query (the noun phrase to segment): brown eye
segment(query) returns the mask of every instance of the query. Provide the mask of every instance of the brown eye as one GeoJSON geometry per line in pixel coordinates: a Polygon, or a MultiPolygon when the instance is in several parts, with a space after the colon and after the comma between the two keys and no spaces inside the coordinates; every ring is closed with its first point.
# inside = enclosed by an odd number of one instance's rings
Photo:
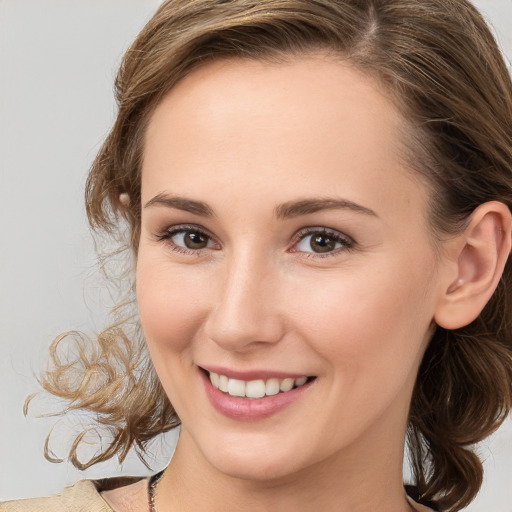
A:
{"type": "Polygon", "coordinates": [[[203,231],[194,227],[176,226],[177,227],[171,228],[158,237],[158,240],[165,242],[174,250],[191,253],[198,252],[204,249],[218,249],[219,247],[209,235],[203,231]]]}
{"type": "Polygon", "coordinates": [[[313,251],[319,253],[323,253],[333,251],[336,247],[336,241],[330,237],[324,234],[314,234],[310,240],[310,246],[313,251]]]}
{"type": "Polygon", "coordinates": [[[347,250],[353,247],[354,241],[349,237],[340,232],[324,228],[312,229],[310,228],[299,235],[300,239],[294,247],[293,252],[298,252],[309,253],[309,255],[326,255],[329,253],[337,254],[340,250],[345,249],[347,250]]]}
{"type": "Polygon", "coordinates": [[[192,249],[202,249],[208,247],[209,237],[201,232],[193,231],[188,231],[183,233],[183,243],[187,248],[192,249]]]}

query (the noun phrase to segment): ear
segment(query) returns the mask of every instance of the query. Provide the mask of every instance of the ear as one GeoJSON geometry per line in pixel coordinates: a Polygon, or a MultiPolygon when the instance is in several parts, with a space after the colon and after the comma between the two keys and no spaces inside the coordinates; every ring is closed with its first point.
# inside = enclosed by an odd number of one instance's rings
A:
{"type": "Polygon", "coordinates": [[[129,207],[130,203],[130,198],[128,194],[129,193],[123,192],[119,194],[119,201],[122,206],[126,208],[129,207]]]}
{"type": "Polygon", "coordinates": [[[511,247],[512,216],[507,206],[500,202],[492,201],[480,205],[473,213],[465,230],[450,243],[448,259],[456,264],[450,267],[450,272],[434,317],[435,322],[443,328],[452,330],[466,326],[478,317],[496,289],[503,272],[511,247]]]}

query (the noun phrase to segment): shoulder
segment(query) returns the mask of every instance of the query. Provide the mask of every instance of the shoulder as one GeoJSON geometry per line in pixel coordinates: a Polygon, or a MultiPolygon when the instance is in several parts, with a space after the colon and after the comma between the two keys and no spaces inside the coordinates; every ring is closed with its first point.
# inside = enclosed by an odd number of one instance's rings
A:
{"type": "Polygon", "coordinates": [[[72,512],[113,512],[107,504],[101,497],[94,482],[90,480],[82,480],[71,486],[66,488],[60,493],[50,497],[24,499],[20,500],[11,501],[0,504],[0,512],[72,512]]]}
{"type": "Polygon", "coordinates": [[[147,510],[148,504],[148,478],[142,479],[127,479],[120,483],[117,479],[108,479],[97,483],[101,492],[101,496],[110,506],[112,510],[119,512],[138,512],[141,510],[147,510]]]}
{"type": "Polygon", "coordinates": [[[113,512],[113,508],[109,504],[110,500],[104,499],[102,491],[107,495],[112,492],[116,496],[115,491],[121,487],[129,492],[146,485],[146,480],[138,478],[114,478],[95,481],[91,480],[82,480],[71,486],[64,489],[62,492],[50,497],[24,499],[5,502],[0,504],[0,512],[113,512]]]}

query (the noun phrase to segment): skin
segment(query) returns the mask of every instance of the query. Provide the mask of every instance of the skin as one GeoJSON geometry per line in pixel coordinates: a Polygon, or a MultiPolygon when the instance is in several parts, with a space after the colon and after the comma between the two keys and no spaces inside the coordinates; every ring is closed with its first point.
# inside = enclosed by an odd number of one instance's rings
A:
{"type": "Polygon", "coordinates": [[[427,189],[402,165],[399,133],[402,123],[399,113],[374,82],[343,63],[317,56],[283,65],[234,61],[213,63],[189,75],[158,105],[147,131],[142,183],[142,206],[160,194],[205,202],[214,214],[207,217],[158,203],[143,208],[141,237],[137,263],[137,287],[140,315],[155,368],[184,425],[177,452],[159,490],[160,503],[180,503],[180,510],[204,509],[205,503],[219,503],[218,510],[226,510],[225,495],[239,509],[250,510],[257,495],[257,510],[344,510],[408,510],[402,486],[402,451],[407,414],[417,369],[430,335],[439,284],[439,259],[431,238],[426,209],[427,189]],[[300,399],[272,417],[250,423],[221,416],[208,401],[196,366],[216,365],[238,370],[263,369],[317,376],[315,382],[300,399]],[[285,218],[275,215],[276,206],[311,198],[344,199],[374,212],[334,208],[285,218]],[[325,227],[354,242],[341,244],[328,254],[316,254],[300,231],[308,227],[325,227]],[[185,252],[180,236],[158,240],[167,229],[184,224],[196,226],[212,238],[206,249],[185,252]],[[192,492],[198,483],[202,492],[192,492]]]}
{"type": "MultiPolygon", "coordinates": [[[[466,241],[454,239],[441,248],[433,239],[426,206],[429,190],[403,163],[401,137],[405,122],[378,83],[343,62],[321,54],[278,64],[232,60],[211,63],[191,73],[169,92],[154,112],[147,130],[142,175],[142,218],[136,280],[140,316],[155,369],[183,424],[175,455],[158,486],[157,505],[159,512],[196,510],[390,512],[411,510],[402,485],[402,456],[409,404],[419,364],[433,331],[434,319],[445,310],[447,290],[466,289],[456,261],[466,241]],[[240,371],[269,370],[317,377],[307,390],[289,406],[270,417],[253,421],[238,421],[220,414],[208,400],[198,368],[213,365],[240,371]],[[299,212],[284,216],[285,206],[313,198],[342,200],[345,204],[299,212]],[[340,237],[332,251],[318,253],[310,235],[327,227],[332,238],[340,237]],[[204,248],[186,248],[183,233],[204,232],[204,248]],[[184,201],[169,201],[175,197],[202,203],[203,212],[184,201]]],[[[146,503],[145,492],[139,494],[141,507],[146,503]]],[[[474,276],[478,266],[465,265],[474,276]]],[[[115,494],[104,496],[115,506],[115,494]]]]}

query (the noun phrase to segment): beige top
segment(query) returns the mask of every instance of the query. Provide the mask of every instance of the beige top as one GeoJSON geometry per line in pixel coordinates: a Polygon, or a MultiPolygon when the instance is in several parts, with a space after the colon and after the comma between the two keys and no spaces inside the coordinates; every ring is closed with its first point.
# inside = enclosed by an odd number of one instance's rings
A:
{"type": "Polygon", "coordinates": [[[109,479],[94,481],[90,480],[82,480],[73,485],[66,488],[60,493],[50,497],[24,499],[5,502],[0,504],[0,512],[114,512],[113,510],[102,497],[99,492],[112,488],[128,485],[140,480],[140,478],[113,478],[109,479]]]}
{"type": "MultiPolygon", "coordinates": [[[[112,478],[98,481],[83,480],[65,489],[60,493],[51,497],[35,498],[11,501],[0,503],[0,512],[114,512],[113,510],[102,497],[100,493],[101,491],[135,483],[141,478],[112,478]]],[[[432,512],[431,509],[418,504],[409,499],[412,507],[418,512],[432,512]]]]}

